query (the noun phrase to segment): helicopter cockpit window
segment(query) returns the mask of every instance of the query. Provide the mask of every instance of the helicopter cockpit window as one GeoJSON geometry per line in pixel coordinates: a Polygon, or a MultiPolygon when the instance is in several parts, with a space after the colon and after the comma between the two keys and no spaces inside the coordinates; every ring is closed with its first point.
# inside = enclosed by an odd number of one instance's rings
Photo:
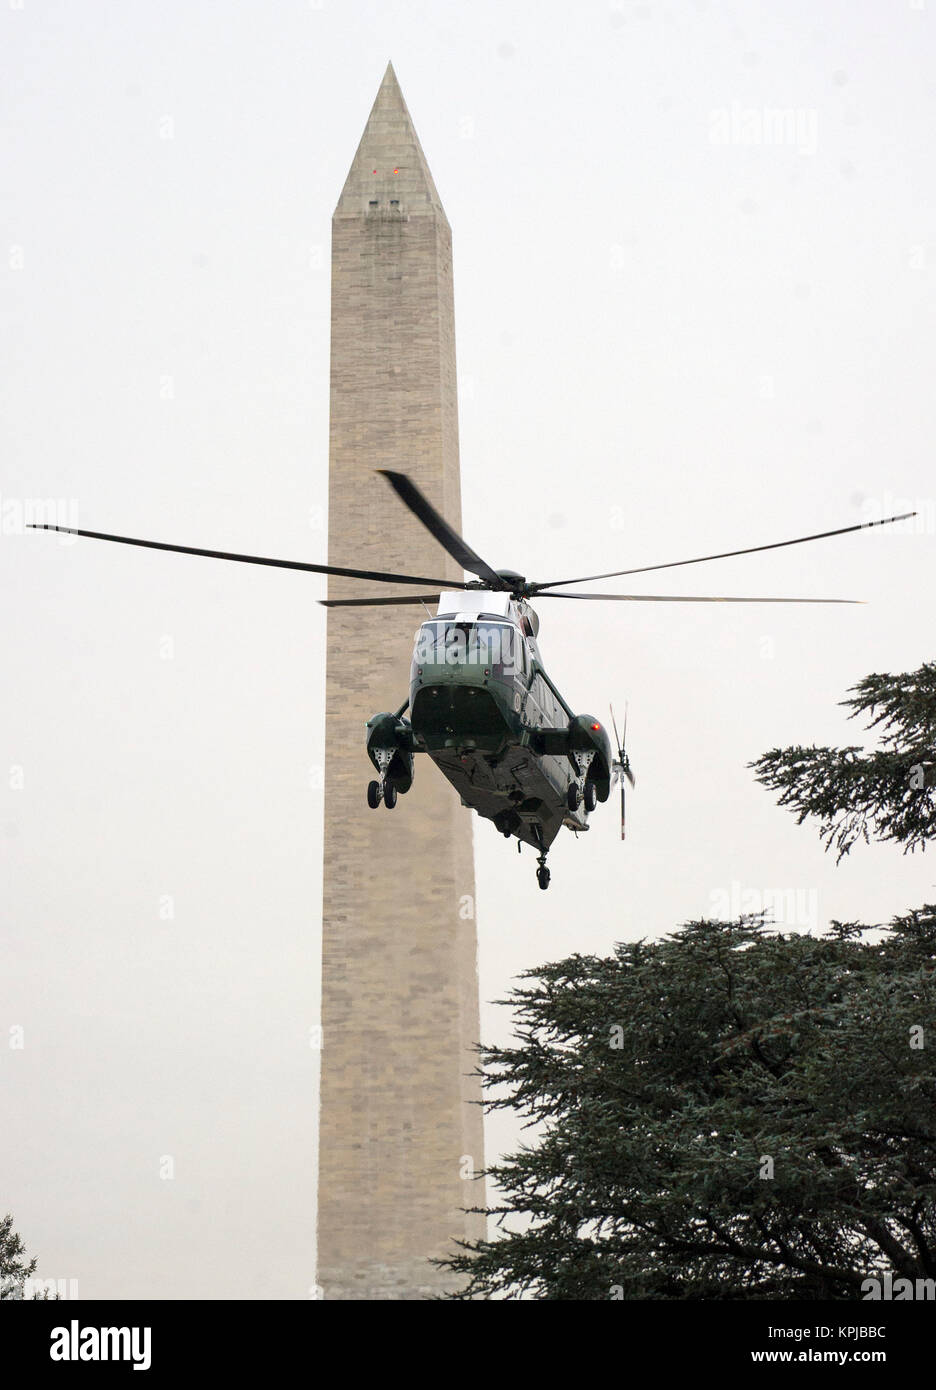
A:
{"type": "Polygon", "coordinates": [[[505,677],[522,674],[526,660],[524,639],[512,624],[481,621],[438,620],[423,624],[418,631],[413,661],[414,667],[434,665],[480,665],[494,675],[505,677]]]}

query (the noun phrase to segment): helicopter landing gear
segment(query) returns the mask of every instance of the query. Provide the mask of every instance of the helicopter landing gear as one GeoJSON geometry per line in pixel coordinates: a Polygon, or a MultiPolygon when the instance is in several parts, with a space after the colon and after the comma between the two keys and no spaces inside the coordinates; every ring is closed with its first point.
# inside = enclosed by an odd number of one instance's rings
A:
{"type": "Polygon", "coordinates": [[[392,809],[396,805],[398,794],[397,788],[387,780],[387,773],[394,756],[394,749],[376,748],[373,752],[381,775],[379,780],[372,780],[367,787],[367,804],[372,809],[377,809],[382,800],[387,809],[392,809]]]}
{"type": "Polygon", "coordinates": [[[550,871],[546,863],[546,856],[545,852],[538,856],[538,867],[536,873],[538,884],[541,890],[546,890],[549,885],[551,876],[550,871]]]}
{"type": "Polygon", "coordinates": [[[583,801],[586,813],[594,811],[597,804],[597,790],[595,784],[588,777],[590,766],[595,756],[593,750],[583,751],[575,753],[573,766],[577,775],[568,788],[567,797],[567,805],[570,812],[576,812],[583,801]]]}
{"type": "Polygon", "coordinates": [[[570,783],[567,794],[567,805],[570,812],[575,812],[584,803],[585,812],[590,813],[596,809],[597,803],[597,789],[595,783],[586,779],[582,788],[577,782],[570,783]]]}
{"type": "Polygon", "coordinates": [[[382,802],[389,809],[393,809],[397,803],[398,795],[397,788],[390,782],[382,783],[373,779],[367,786],[367,804],[372,809],[377,809],[382,802]]]}

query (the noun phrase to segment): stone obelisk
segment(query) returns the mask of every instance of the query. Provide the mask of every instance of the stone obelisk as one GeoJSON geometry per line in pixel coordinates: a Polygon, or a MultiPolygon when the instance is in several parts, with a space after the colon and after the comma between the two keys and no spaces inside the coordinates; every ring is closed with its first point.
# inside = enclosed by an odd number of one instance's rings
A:
{"type": "MultiPolygon", "coordinates": [[[[462,1211],[484,1203],[483,1182],[470,1176],[483,1167],[481,1106],[472,1048],[479,1040],[477,958],[471,818],[429,759],[417,755],[415,784],[392,811],[366,805],[366,783],[375,775],[364,750],[365,722],[377,712],[397,710],[407,697],[415,630],[426,615],[420,606],[328,609],[325,766],[322,1051],[317,1278],[326,1298],[413,1299],[431,1296],[454,1284],[429,1261],[454,1252],[454,1240],[483,1236],[483,1219],[462,1211]]],[[[333,217],[332,256],[329,564],[462,580],[456,564],[398,501],[377,468],[409,474],[456,528],[461,527],[451,231],[392,67],[388,65],[333,217]]],[[[420,589],[330,578],[330,598],[421,593],[420,589]]]]}

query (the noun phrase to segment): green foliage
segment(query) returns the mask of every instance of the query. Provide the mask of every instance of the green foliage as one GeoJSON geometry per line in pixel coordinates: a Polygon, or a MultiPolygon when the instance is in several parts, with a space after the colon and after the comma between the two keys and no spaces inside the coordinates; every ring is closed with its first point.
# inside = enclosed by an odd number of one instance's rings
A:
{"type": "Polygon", "coordinates": [[[879,730],[881,746],[868,752],[857,746],[838,748],[798,746],[772,750],[751,764],[761,784],[780,793],[779,803],[793,808],[800,824],[808,817],[817,817],[827,849],[834,844],[840,860],[859,838],[898,841],[909,851],[923,846],[936,832],[936,779],[933,774],[936,743],[936,663],[929,663],[910,673],[895,676],[872,674],[860,681],[842,703],[852,711],[849,717],[868,716],[867,727],[879,730]]]}
{"type": "MultiPolygon", "coordinates": [[[[662,940],[619,945],[611,959],[578,956],[526,973],[506,1004],[515,1007],[518,1024],[515,1046],[479,1050],[489,1108],[510,1108],[536,1128],[537,1141],[487,1170],[503,1197],[493,1209],[502,1237],[472,1245],[444,1264],[466,1280],[458,1298],[531,1295],[547,1299],[856,1299],[866,1278],[888,1272],[909,1280],[936,1276],[936,905],[895,918],[881,939],[863,940],[870,929],[857,922],[834,922],[824,937],[772,933],[760,918],[693,922],[662,940]]],[[[859,838],[898,841],[909,851],[924,846],[936,828],[932,751],[936,743],[936,663],[904,676],[870,675],[853,688],[844,704],[880,733],[878,749],[776,748],[751,766],[802,821],[813,815],[840,859],[859,838]]]]}
{"type": "Polygon", "coordinates": [[[480,1049],[488,1107],[512,1109],[538,1128],[539,1139],[488,1170],[504,1198],[493,1210],[503,1234],[496,1240],[467,1245],[446,1266],[467,1280],[458,1298],[531,1295],[547,1299],[854,1299],[867,1275],[889,1270],[907,1277],[936,1277],[936,1088],[931,1060],[936,1041],[936,906],[894,920],[882,942],[864,942],[859,924],[836,924],[824,937],[773,934],[759,919],[692,923],[662,940],[619,945],[611,959],[577,955],[530,972],[506,1002],[517,1010],[516,1045],[480,1049]]]}
{"type": "Polygon", "coordinates": [[[13,1229],[13,1216],[8,1214],[0,1218],[0,1300],[14,1300],[23,1298],[23,1287],[25,1280],[34,1274],[37,1264],[37,1260],[26,1261],[25,1248],[20,1237],[13,1229]]]}

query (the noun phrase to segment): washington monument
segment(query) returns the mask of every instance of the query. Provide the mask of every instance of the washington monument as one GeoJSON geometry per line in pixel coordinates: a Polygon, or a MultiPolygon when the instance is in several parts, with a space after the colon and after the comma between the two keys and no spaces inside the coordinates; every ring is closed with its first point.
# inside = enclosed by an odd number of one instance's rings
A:
{"type": "MultiPolygon", "coordinates": [[[[483,1236],[484,1217],[464,1215],[463,1208],[483,1205],[482,1117],[473,1048],[479,1039],[477,957],[471,821],[441,774],[427,764],[394,811],[369,809],[364,794],[371,773],[364,745],[365,722],[378,711],[398,709],[407,698],[415,620],[412,608],[328,609],[324,857],[322,1051],[317,1278],[326,1299],[418,1299],[453,1286],[429,1260],[454,1252],[453,1240],[483,1236]]],[[[392,67],[388,66],[333,217],[332,248],[329,564],[463,579],[455,564],[396,500],[376,469],[405,471],[455,526],[461,525],[451,231],[392,67]]],[[[329,598],[362,596],[359,582],[330,577],[329,598]]]]}

